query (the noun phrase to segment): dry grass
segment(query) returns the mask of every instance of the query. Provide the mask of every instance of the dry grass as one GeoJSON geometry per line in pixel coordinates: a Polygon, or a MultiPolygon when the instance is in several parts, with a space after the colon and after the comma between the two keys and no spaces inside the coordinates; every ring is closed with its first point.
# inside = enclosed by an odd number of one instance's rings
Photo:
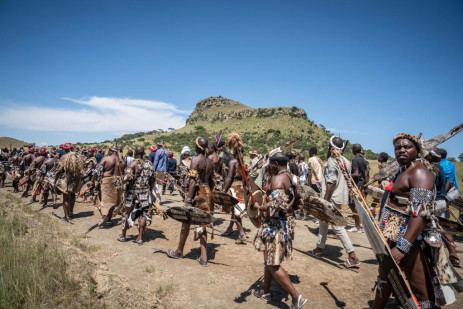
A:
{"type": "Polygon", "coordinates": [[[87,253],[93,253],[98,251],[101,247],[97,245],[88,244],[85,240],[81,240],[77,237],[73,237],[75,238],[72,238],[71,243],[74,247],[78,248],[83,251],[87,253]]]}
{"type": "Polygon", "coordinates": [[[62,250],[49,235],[37,227],[46,224],[50,229],[54,229],[49,223],[49,218],[36,214],[31,214],[31,211],[22,205],[17,198],[10,195],[5,199],[0,202],[0,253],[0,303],[0,308],[64,308],[85,306],[89,297],[88,291],[83,290],[79,283],[67,275],[67,269],[66,256],[62,250]]]}

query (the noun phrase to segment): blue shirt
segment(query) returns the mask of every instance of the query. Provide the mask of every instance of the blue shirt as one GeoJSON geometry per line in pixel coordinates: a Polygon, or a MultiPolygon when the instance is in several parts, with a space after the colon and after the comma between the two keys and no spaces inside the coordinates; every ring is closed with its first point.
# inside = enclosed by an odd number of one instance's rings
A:
{"type": "Polygon", "coordinates": [[[442,168],[443,169],[446,181],[446,183],[451,183],[457,188],[458,188],[458,184],[456,178],[456,172],[455,167],[453,163],[446,159],[442,159],[439,163],[439,164],[442,168]]]}
{"type": "Polygon", "coordinates": [[[174,158],[169,158],[167,164],[167,172],[172,173],[174,173],[176,171],[177,167],[177,160],[174,158]]]}
{"type": "Polygon", "coordinates": [[[95,158],[98,164],[100,163],[104,156],[103,154],[99,153],[98,152],[95,156],[95,158]]]}
{"type": "Polygon", "coordinates": [[[155,153],[154,164],[153,162],[153,167],[155,171],[159,171],[166,172],[167,170],[167,161],[168,155],[166,151],[162,148],[159,148],[155,153]]]}

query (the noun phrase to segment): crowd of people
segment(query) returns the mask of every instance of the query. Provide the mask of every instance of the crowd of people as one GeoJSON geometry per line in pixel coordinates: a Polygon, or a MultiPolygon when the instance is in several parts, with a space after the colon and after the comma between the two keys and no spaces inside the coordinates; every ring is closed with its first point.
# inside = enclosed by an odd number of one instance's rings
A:
{"type": "MultiPolygon", "coordinates": [[[[14,191],[46,207],[51,200],[56,210],[58,196],[62,195],[63,221],[73,221],[76,197],[81,196],[87,201],[95,204],[100,214],[98,225],[102,228],[112,228],[114,216],[122,215],[121,231],[116,240],[125,243],[128,228],[138,225],[137,244],[143,244],[143,234],[155,213],[166,216],[166,208],[162,206],[162,195],[178,190],[184,201],[184,207],[194,207],[209,214],[219,211],[229,213],[232,219],[223,235],[232,235],[238,229],[237,245],[243,244],[247,238],[242,221],[248,217],[258,230],[253,240],[254,247],[263,253],[264,264],[263,285],[254,295],[266,302],[271,301],[270,284],[274,278],[292,298],[291,308],[301,308],[309,301],[295,289],[281,264],[291,256],[296,220],[306,218],[312,206],[299,198],[303,192],[328,202],[338,209],[345,205],[351,209],[354,225],[351,229],[331,224],[332,230],[346,251],[347,257],[342,266],[346,268],[360,267],[361,262],[356,254],[348,233],[365,233],[353,199],[352,187],[358,187],[364,196],[374,191],[382,194],[372,196],[372,203],[368,207],[387,241],[392,257],[402,269],[421,308],[433,308],[445,305],[439,292],[448,287],[460,283],[461,278],[449,280],[454,274],[453,269],[441,270],[444,263],[458,267],[460,263],[452,235],[441,228],[438,218],[449,219],[449,202],[458,198],[458,185],[455,170],[444,149],[426,149],[418,138],[408,134],[399,134],[393,140],[395,155],[399,168],[393,176],[384,177],[375,183],[370,182],[370,167],[360,143],[351,146],[354,158],[351,163],[343,154],[347,145],[340,137],[332,136],[327,147],[328,153],[326,163],[320,159],[316,146],[309,149],[307,162],[303,153],[276,151],[262,156],[256,149],[248,152],[250,164],[244,162],[244,145],[239,134],[230,133],[226,141],[216,135],[212,144],[204,137],[198,137],[194,142],[194,154],[187,145],[181,150],[178,162],[162,141],[150,147],[148,154],[142,146],[129,149],[123,156],[123,150],[114,144],[108,150],[83,147],[77,148],[71,143],[65,143],[56,148],[28,146],[15,149],[3,148],[1,154],[1,187],[10,179],[14,191]],[[214,191],[231,196],[236,203],[228,208],[214,200],[214,191]],[[265,198],[258,199],[259,194],[265,198]]],[[[385,275],[380,263],[373,308],[384,308],[393,290],[393,283],[385,275]]],[[[208,266],[207,247],[210,224],[194,225],[194,241],[199,240],[200,255],[197,259],[199,266],[208,266]]],[[[313,218],[319,225],[316,247],[307,253],[315,258],[323,257],[330,224],[319,218],[313,218]]],[[[167,256],[174,259],[182,259],[192,224],[182,222],[178,245],[167,251],[167,256]]],[[[388,165],[389,156],[383,152],[378,156],[380,170],[388,165]]]]}

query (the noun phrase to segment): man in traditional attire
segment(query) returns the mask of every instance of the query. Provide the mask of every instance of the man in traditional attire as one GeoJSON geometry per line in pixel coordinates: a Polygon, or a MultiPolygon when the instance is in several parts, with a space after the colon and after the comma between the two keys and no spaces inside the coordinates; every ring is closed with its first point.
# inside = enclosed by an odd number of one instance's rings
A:
{"type": "Polygon", "coordinates": [[[65,153],[60,159],[60,168],[55,177],[55,181],[56,185],[63,194],[63,207],[64,215],[63,220],[68,222],[72,219],[76,196],[79,192],[81,187],[81,181],[83,165],[82,162],[75,152],[70,151],[73,147],[72,143],[65,143],[62,147],[65,153]]]}
{"type": "Polygon", "coordinates": [[[5,147],[1,150],[0,157],[0,179],[1,187],[4,187],[4,184],[6,179],[6,175],[9,163],[8,161],[10,156],[9,151],[7,147],[5,147]]]}
{"type": "Polygon", "coordinates": [[[28,154],[24,155],[22,158],[20,165],[21,169],[23,173],[26,178],[26,188],[21,197],[26,197],[28,196],[28,192],[33,185],[35,180],[35,174],[33,173],[34,169],[31,165],[33,161],[36,157],[35,154],[35,150],[33,147],[29,147],[28,150],[28,154]]]}
{"type": "Polygon", "coordinates": [[[127,183],[127,193],[124,204],[125,208],[124,215],[122,219],[122,233],[117,238],[118,241],[125,242],[127,229],[133,226],[135,221],[139,218],[139,232],[136,243],[140,245],[143,243],[142,237],[148,221],[152,220],[148,213],[150,208],[154,202],[151,192],[155,183],[155,172],[150,161],[144,159],[145,155],[144,147],[136,147],[134,160],[126,167],[124,174],[124,183],[127,183]]]}
{"type": "Polygon", "coordinates": [[[35,193],[35,195],[33,191],[33,195],[31,201],[32,202],[36,202],[36,197],[38,192],[40,192],[43,186],[42,184],[44,176],[43,174],[39,173],[39,171],[41,168],[43,163],[48,159],[47,155],[47,151],[46,147],[43,147],[38,150],[39,156],[34,159],[31,164],[30,169],[31,169],[30,173],[35,174],[35,181],[33,186],[32,186],[35,193]]]}
{"type": "Polygon", "coordinates": [[[108,223],[110,225],[115,207],[120,204],[123,192],[122,183],[122,173],[124,166],[119,157],[117,145],[114,145],[109,148],[108,155],[103,158],[100,163],[102,167],[102,176],[100,185],[101,187],[101,202],[99,207],[102,218],[98,226],[104,227],[108,223]]]}
{"type": "MultiPolygon", "coordinates": [[[[50,185],[49,181],[54,181],[54,176],[53,178],[52,170],[57,167],[58,160],[58,156],[57,154],[54,156],[49,157],[51,158],[46,158],[41,166],[40,171],[39,169],[40,176],[42,179],[42,183],[43,191],[42,196],[43,204],[43,208],[47,207],[48,202],[48,198],[50,190],[50,185]]],[[[57,193],[52,191],[54,205],[56,205],[57,193]]]]}
{"type": "Polygon", "coordinates": [[[12,178],[12,185],[15,193],[19,192],[19,184],[23,174],[23,171],[21,166],[22,156],[22,148],[20,148],[16,154],[13,150],[10,160],[13,165],[12,178]]]}
{"type": "Polygon", "coordinates": [[[237,133],[229,133],[227,141],[227,147],[230,151],[232,155],[228,163],[226,163],[228,167],[228,171],[223,188],[223,192],[228,192],[240,202],[235,205],[232,211],[230,223],[223,235],[227,236],[233,234],[233,225],[235,222],[239,232],[239,236],[235,244],[244,244],[245,240],[247,237],[244,231],[242,223],[242,218],[246,213],[246,208],[245,204],[243,171],[237,158],[239,151],[242,156],[243,146],[241,138],[237,133]]]}
{"type": "Polygon", "coordinates": [[[224,145],[223,144],[219,147],[215,141],[214,143],[210,144],[208,148],[208,159],[212,161],[213,167],[213,168],[214,190],[221,191],[222,191],[224,183],[223,184],[222,169],[223,171],[222,162],[223,164],[222,159],[218,153],[216,152],[220,150],[220,147],[224,145]]]}
{"type": "Polygon", "coordinates": [[[84,202],[86,202],[88,197],[91,197],[91,202],[95,202],[96,196],[98,192],[99,185],[98,178],[102,178],[98,176],[98,171],[97,167],[100,166],[100,172],[101,170],[101,165],[98,165],[95,156],[94,156],[96,151],[94,147],[87,150],[87,156],[84,163],[84,171],[85,169],[84,175],[82,179],[84,184],[86,182],[87,188],[84,192],[79,194],[83,194],[84,198],[84,202]]]}
{"type": "Polygon", "coordinates": [[[266,302],[271,301],[272,297],[270,290],[272,278],[274,278],[292,298],[291,309],[298,309],[305,305],[307,301],[302,295],[297,292],[284,268],[280,266],[282,262],[291,257],[292,251],[292,240],[294,239],[295,223],[293,216],[292,206],[295,196],[295,188],[292,175],[287,169],[287,165],[289,158],[278,152],[269,159],[268,172],[274,176],[270,185],[269,191],[267,196],[268,200],[264,205],[260,205],[256,202],[254,207],[260,210],[263,214],[261,218],[262,224],[258,231],[254,240],[255,248],[259,251],[263,251],[264,257],[264,279],[263,288],[254,294],[266,302]]]}
{"type": "MultiPolygon", "coordinates": [[[[341,169],[344,169],[349,174],[351,170],[350,162],[342,155],[341,158],[343,162],[343,166],[340,166],[332,156],[332,149],[342,152],[345,145],[342,139],[333,135],[330,139],[328,151],[328,160],[324,167],[321,196],[327,201],[334,203],[336,207],[340,208],[343,205],[347,205],[349,201],[349,193],[347,184],[341,169]]],[[[347,268],[356,267],[360,265],[360,262],[355,253],[353,246],[344,226],[332,226],[334,232],[343,245],[349,257],[341,265],[347,268]]],[[[307,253],[310,255],[317,258],[322,257],[325,246],[328,232],[328,223],[320,221],[319,226],[318,241],[315,249],[307,253]]]]}
{"type": "MultiPolygon", "coordinates": [[[[198,137],[196,140],[196,151],[197,155],[192,159],[189,174],[189,179],[188,194],[186,200],[186,206],[193,206],[205,211],[209,211],[213,210],[212,199],[211,193],[213,184],[212,178],[213,166],[211,161],[207,158],[206,153],[208,146],[208,141],[202,137],[198,137]]],[[[202,266],[207,266],[207,233],[206,226],[196,227],[194,240],[200,240],[200,248],[201,254],[197,261],[202,266]]],[[[167,255],[172,258],[182,258],[185,243],[189,234],[190,224],[182,223],[179,242],[177,249],[168,250],[167,255]]]]}
{"type": "MultiPolygon", "coordinates": [[[[191,159],[190,152],[188,151],[183,153],[183,159],[178,166],[180,177],[180,182],[186,193],[188,191],[189,181],[189,172],[191,164],[191,159]]],[[[185,195],[181,192],[180,192],[182,199],[185,199],[185,195]]]]}
{"type": "MultiPolygon", "coordinates": [[[[438,231],[432,221],[437,219],[432,215],[435,209],[433,201],[434,197],[433,190],[434,186],[433,167],[425,158],[427,151],[422,148],[419,139],[409,134],[399,134],[393,140],[395,155],[400,167],[398,172],[394,179],[391,192],[382,208],[379,220],[379,226],[392,249],[391,253],[393,258],[402,269],[419,304],[424,309],[445,305],[445,300],[440,299],[439,306],[436,302],[436,296],[433,290],[439,290],[442,297],[442,284],[448,284],[449,273],[442,273],[438,270],[448,268],[448,261],[443,261],[445,254],[438,231]],[[434,261],[442,262],[434,268],[434,261]],[[418,158],[420,153],[423,159],[418,158]]],[[[384,308],[392,291],[391,283],[386,279],[380,267],[376,288],[376,295],[373,308],[384,308]]]]}

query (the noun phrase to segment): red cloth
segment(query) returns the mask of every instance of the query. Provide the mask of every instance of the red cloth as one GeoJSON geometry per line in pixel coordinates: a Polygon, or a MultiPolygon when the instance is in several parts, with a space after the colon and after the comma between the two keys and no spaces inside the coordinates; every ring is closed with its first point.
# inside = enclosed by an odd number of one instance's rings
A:
{"type": "Polygon", "coordinates": [[[391,181],[389,185],[384,188],[386,192],[387,191],[391,191],[392,189],[393,182],[391,181]]]}
{"type": "Polygon", "coordinates": [[[150,151],[152,152],[157,150],[157,147],[153,145],[152,147],[151,145],[150,151]]]}
{"type": "Polygon", "coordinates": [[[68,150],[72,148],[73,144],[71,143],[66,143],[63,145],[63,149],[68,150]]]}

